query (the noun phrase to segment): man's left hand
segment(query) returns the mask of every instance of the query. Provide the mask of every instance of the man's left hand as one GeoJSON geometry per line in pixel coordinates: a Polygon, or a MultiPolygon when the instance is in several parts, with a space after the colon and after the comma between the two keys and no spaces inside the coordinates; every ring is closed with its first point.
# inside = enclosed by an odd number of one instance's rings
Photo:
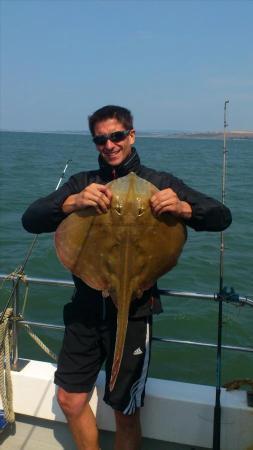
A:
{"type": "Polygon", "coordinates": [[[169,212],[175,216],[185,219],[190,219],[192,215],[192,209],[190,205],[186,202],[180,200],[175,192],[171,188],[167,188],[160,191],[153,195],[150,200],[150,203],[153,213],[158,216],[165,212],[169,212]]]}

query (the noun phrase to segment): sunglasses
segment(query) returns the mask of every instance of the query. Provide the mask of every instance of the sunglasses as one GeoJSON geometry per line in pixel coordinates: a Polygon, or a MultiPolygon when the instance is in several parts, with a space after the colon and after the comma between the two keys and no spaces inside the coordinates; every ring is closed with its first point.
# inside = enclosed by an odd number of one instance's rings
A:
{"type": "Polygon", "coordinates": [[[121,131],[117,131],[109,134],[99,135],[93,137],[93,142],[97,145],[105,145],[108,140],[113,141],[111,142],[117,143],[125,139],[129,134],[131,130],[123,130],[121,131]]]}

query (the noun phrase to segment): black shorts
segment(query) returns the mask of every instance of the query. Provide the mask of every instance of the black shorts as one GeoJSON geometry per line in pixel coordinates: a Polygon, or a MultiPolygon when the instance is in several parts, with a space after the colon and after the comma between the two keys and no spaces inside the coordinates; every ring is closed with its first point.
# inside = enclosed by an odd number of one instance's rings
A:
{"type": "Polygon", "coordinates": [[[152,316],[133,319],[129,319],[123,356],[118,376],[113,390],[110,393],[109,384],[114,350],[117,318],[116,309],[110,305],[109,312],[106,304],[104,309],[107,313],[102,315],[76,308],[71,302],[65,306],[64,318],[65,330],[62,348],[59,357],[57,370],[55,374],[55,383],[68,392],[78,393],[83,392],[91,392],[95,384],[99,371],[105,362],[106,381],[104,401],[114,409],[121,411],[127,415],[133,414],[135,410],[144,405],[145,388],[150,358],[152,330],[152,316]]]}

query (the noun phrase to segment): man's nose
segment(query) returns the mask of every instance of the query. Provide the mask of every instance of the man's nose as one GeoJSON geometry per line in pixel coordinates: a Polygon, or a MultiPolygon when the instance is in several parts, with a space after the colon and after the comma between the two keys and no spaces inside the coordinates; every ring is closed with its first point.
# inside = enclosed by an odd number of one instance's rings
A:
{"type": "Polygon", "coordinates": [[[110,150],[111,149],[114,147],[114,143],[109,139],[108,138],[105,145],[106,149],[110,150]]]}

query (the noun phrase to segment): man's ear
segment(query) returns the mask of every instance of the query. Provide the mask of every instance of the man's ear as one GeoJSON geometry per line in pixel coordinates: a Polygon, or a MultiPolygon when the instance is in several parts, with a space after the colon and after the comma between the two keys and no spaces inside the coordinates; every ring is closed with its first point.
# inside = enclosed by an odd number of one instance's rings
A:
{"type": "Polygon", "coordinates": [[[131,145],[133,145],[135,141],[135,131],[136,130],[132,129],[129,134],[130,140],[131,145]]]}

